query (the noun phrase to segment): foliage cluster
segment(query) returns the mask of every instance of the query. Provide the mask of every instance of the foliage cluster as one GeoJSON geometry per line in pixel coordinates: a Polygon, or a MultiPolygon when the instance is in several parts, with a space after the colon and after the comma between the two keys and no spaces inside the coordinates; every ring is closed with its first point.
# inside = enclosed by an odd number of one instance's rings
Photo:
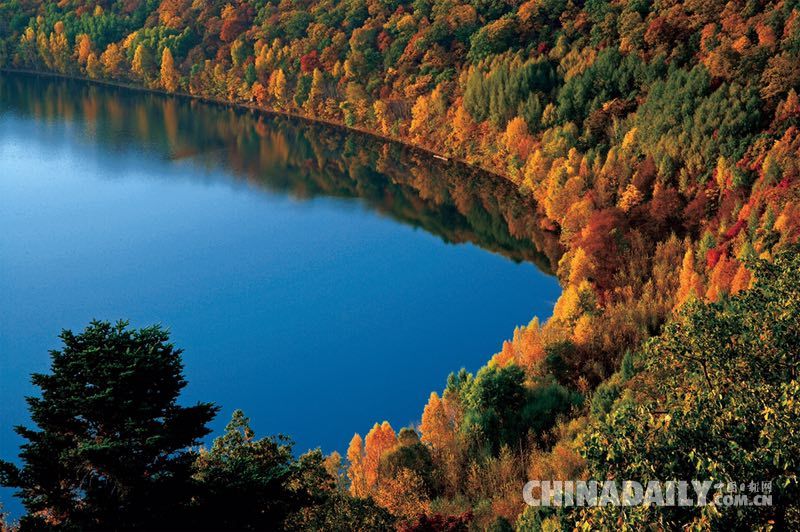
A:
{"type": "MultiPolygon", "coordinates": [[[[784,418],[757,412],[746,391],[723,401],[703,396],[678,346],[665,347],[672,335],[685,345],[718,331],[672,324],[659,344],[641,345],[659,332],[675,310],[696,299],[713,305],[692,309],[729,328],[715,342],[733,360],[780,354],[751,340],[747,352],[731,344],[738,314],[771,315],[746,295],[754,282],[782,282],[751,266],[757,258],[767,263],[797,242],[800,231],[800,97],[800,8],[795,0],[760,3],[716,0],[683,2],[530,0],[509,2],[444,0],[386,1],[149,0],[30,2],[16,0],[0,5],[0,64],[131,83],[343,123],[464,160],[503,175],[536,200],[537,224],[558,238],[562,253],[548,253],[564,288],[551,319],[522,326],[477,375],[455,374],[441,396],[433,394],[422,416],[420,439],[430,456],[386,424],[376,425],[365,438],[355,437],[348,452],[350,491],[370,498],[410,523],[419,515],[469,515],[474,526],[487,528],[498,523],[657,518],[668,524],[765,526],[794,519],[786,504],[779,515],[649,515],[520,516],[519,484],[530,475],[570,478],[586,473],[639,467],[635,452],[621,459],[600,454],[597,445],[609,447],[642,437],[637,423],[664,423],[635,410],[615,418],[610,406],[640,383],[619,371],[624,360],[672,361],[680,369],[670,376],[677,393],[716,400],[716,414],[748,416],[740,430],[759,445],[781,440],[784,418]],[[752,302],[754,308],[723,307],[739,298],[752,302]],[[609,414],[609,429],[589,428],[609,414]]],[[[712,448],[732,426],[686,406],[690,418],[670,415],[665,437],[647,460],[666,460],[672,451],[689,453],[691,438],[707,429],[710,437],[697,443],[697,468],[720,462],[712,448]]],[[[791,374],[753,376],[753,390],[765,382],[784,393],[771,408],[795,409],[791,374]]],[[[794,478],[761,462],[743,462],[776,480],[794,478]]],[[[738,373],[724,362],[718,362],[716,388],[738,373]]],[[[657,378],[640,384],[655,395],[657,378]]],[[[666,467],[689,467],[679,460],[666,467]]]]}

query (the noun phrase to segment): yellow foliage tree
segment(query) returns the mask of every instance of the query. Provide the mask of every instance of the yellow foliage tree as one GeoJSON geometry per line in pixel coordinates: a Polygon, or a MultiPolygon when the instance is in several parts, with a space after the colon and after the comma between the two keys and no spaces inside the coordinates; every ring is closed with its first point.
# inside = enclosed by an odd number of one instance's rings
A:
{"type": "Polygon", "coordinates": [[[523,117],[517,116],[508,122],[503,139],[506,150],[512,155],[517,157],[522,162],[526,161],[533,148],[534,142],[533,136],[529,133],[527,125],[523,117]]]}
{"type": "Polygon", "coordinates": [[[573,339],[576,344],[585,347],[589,346],[592,342],[594,338],[594,331],[597,324],[595,318],[589,314],[583,314],[578,319],[573,330],[573,339]]]}
{"type": "Polygon", "coordinates": [[[424,481],[417,473],[407,468],[401,468],[395,477],[387,479],[381,483],[375,495],[376,502],[395,516],[403,520],[409,520],[421,514],[429,512],[430,508],[430,502],[426,492],[424,481]]]}
{"type": "Polygon", "coordinates": [[[347,452],[347,457],[349,464],[347,475],[350,480],[350,495],[362,498],[368,496],[367,486],[364,471],[364,459],[363,440],[361,436],[356,433],[351,440],[347,452]]]}
{"type": "Polygon", "coordinates": [[[174,59],[169,48],[165,47],[162,54],[160,75],[161,83],[164,89],[169,92],[175,92],[179,86],[180,76],[174,64],[174,59]]]}
{"type": "Polygon", "coordinates": [[[333,451],[332,453],[324,458],[323,466],[327,473],[335,480],[337,489],[343,491],[345,486],[342,471],[342,457],[337,451],[333,451]]]}
{"type": "Polygon", "coordinates": [[[265,76],[266,71],[270,66],[269,56],[270,52],[270,47],[264,44],[258,51],[256,56],[254,65],[257,73],[260,76],[265,76]]]}
{"type": "Polygon", "coordinates": [[[265,105],[269,100],[269,94],[267,90],[260,82],[257,81],[253,83],[251,88],[251,92],[253,100],[259,105],[265,105]]]}
{"type": "Polygon", "coordinates": [[[628,184],[621,196],[618,204],[621,210],[627,213],[634,207],[640,204],[643,199],[643,195],[634,184],[628,184]]]}
{"type": "Polygon", "coordinates": [[[462,472],[457,431],[463,416],[463,412],[458,399],[452,392],[445,392],[444,396],[440,398],[437,393],[431,393],[429,400],[423,411],[420,427],[421,441],[430,446],[432,456],[438,470],[442,472],[448,493],[456,493],[460,488],[460,483],[462,472]]]}
{"type": "Polygon", "coordinates": [[[472,139],[475,133],[476,125],[470,114],[462,105],[457,105],[454,115],[452,135],[456,145],[460,147],[465,147],[472,139]]]}
{"type": "Polygon", "coordinates": [[[566,321],[572,321],[578,318],[583,312],[591,310],[596,306],[594,290],[589,282],[584,280],[578,285],[569,285],[564,291],[554,306],[553,317],[556,319],[566,321]]]}
{"type": "Polygon", "coordinates": [[[435,449],[447,449],[455,442],[454,421],[447,410],[444,400],[440,398],[436,392],[431,392],[428,403],[424,407],[420,425],[421,439],[424,442],[429,444],[435,449]]]}
{"type": "Polygon", "coordinates": [[[164,51],[161,55],[161,86],[168,92],[175,92],[178,88],[178,84],[180,81],[180,75],[177,68],[175,68],[175,61],[169,48],[164,47],[164,51]]]}
{"type": "Polygon", "coordinates": [[[430,128],[445,111],[445,105],[444,96],[438,87],[432,91],[430,95],[422,95],[418,97],[412,109],[412,118],[409,131],[416,140],[423,144],[428,144],[431,140],[426,136],[431,132],[430,128]]]}
{"type": "Polygon", "coordinates": [[[324,91],[324,77],[321,71],[317,68],[315,68],[312,75],[312,82],[307,99],[304,105],[307,111],[313,115],[319,114],[320,111],[324,103],[325,92],[324,91]]]}
{"type": "Polygon", "coordinates": [[[735,294],[741,291],[749,288],[750,283],[751,279],[751,275],[749,271],[744,265],[745,264],[740,264],[735,276],[734,277],[731,284],[731,294],[735,294]]]}
{"type": "Polygon", "coordinates": [[[512,343],[514,347],[514,352],[517,365],[525,369],[528,374],[535,374],[541,362],[545,357],[544,342],[542,335],[543,331],[538,318],[534,317],[530,323],[526,326],[517,328],[514,333],[512,343]]]}
{"type": "Polygon", "coordinates": [[[595,265],[590,257],[587,255],[582,247],[578,247],[573,254],[570,262],[568,283],[572,285],[578,285],[583,281],[591,278],[595,270],[595,265]]]}
{"type": "Polygon", "coordinates": [[[63,22],[59,21],[54,24],[54,30],[49,37],[49,50],[53,65],[60,73],[66,73],[69,67],[70,51],[63,22]]]}
{"type": "Polygon", "coordinates": [[[86,66],[86,72],[89,77],[93,79],[99,79],[102,75],[102,66],[100,62],[94,52],[90,52],[87,57],[86,66]]]}
{"type": "Polygon", "coordinates": [[[81,34],[76,37],[75,55],[77,63],[82,67],[86,66],[89,56],[92,51],[91,39],[88,34],[81,34]]]}
{"type": "Polygon", "coordinates": [[[122,66],[125,60],[122,51],[116,43],[110,43],[104,52],[100,55],[100,63],[102,64],[105,75],[112,79],[118,77],[121,73],[122,66]]]}
{"type": "Polygon", "coordinates": [[[389,107],[383,100],[376,100],[373,105],[373,110],[381,132],[385,135],[390,135],[392,131],[391,130],[392,122],[389,107]]]}
{"type": "Polygon", "coordinates": [[[693,251],[690,245],[685,254],[682,264],[681,272],[679,278],[679,287],[676,296],[676,308],[682,306],[685,302],[691,298],[695,298],[699,297],[704,293],[700,276],[696,271],[694,265],[695,260],[693,251]]]}
{"type": "Polygon", "coordinates": [[[489,362],[490,365],[495,365],[499,367],[503,367],[511,363],[515,362],[515,350],[511,341],[504,341],[500,352],[495,354],[489,362]]]}
{"type": "Polygon", "coordinates": [[[287,94],[287,83],[285,73],[280,68],[272,72],[269,79],[269,92],[271,92],[276,101],[278,106],[282,106],[285,102],[287,94]]]}
{"type": "Polygon", "coordinates": [[[591,197],[594,194],[586,194],[579,200],[572,203],[569,207],[561,222],[561,240],[564,242],[571,242],[587,224],[594,210],[594,203],[591,197]]]}
{"type": "Polygon", "coordinates": [[[141,43],[136,47],[131,64],[131,72],[139,79],[143,81],[148,81],[152,59],[149,50],[141,43]]]}
{"type": "Polygon", "coordinates": [[[370,493],[376,488],[379,478],[379,470],[380,460],[383,453],[394,447],[397,443],[397,438],[395,433],[390,424],[386,420],[380,425],[376,423],[367,435],[365,439],[364,454],[364,473],[367,489],[370,493]]]}
{"type": "Polygon", "coordinates": [[[709,284],[706,296],[709,300],[714,301],[718,300],[723,294],[727,294],[731,292],[733,281],[738,269],[738,261],[723,254],[717,262],[712,271],[709,280],[709,284]]]}
{"type": "Polygon", "coordinates": [[[427,131],[427,127],[429,124],[431,113],[429,107],[429,98],[425,95],[420,95],[416,101],[412,108],[412,120],[410,126],[410,134],[420,137],[427,131]]]}

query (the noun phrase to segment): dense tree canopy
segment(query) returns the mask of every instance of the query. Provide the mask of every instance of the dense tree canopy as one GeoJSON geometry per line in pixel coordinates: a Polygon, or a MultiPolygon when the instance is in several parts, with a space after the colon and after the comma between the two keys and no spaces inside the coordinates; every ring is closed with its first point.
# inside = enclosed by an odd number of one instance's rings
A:
{"type": "MultiPolygon", "coordinates": [[[[750,333],[748,348],[775,351],[735,316],[774,316],[772,307],[758,308],[757,294],[782,281],[753,259],[769,262],[800,239],[800,8],[796,0],[754,3],[737,1],[685,2],[426,0],[402,1],[346,0],[308,1],[73,0],[61,2],[10,1],[0,5],[0,65],[124,83],[325,120],[376,133],[480,166],[505,177],[532,201],[504,205],[500,196],[481,192],[482,209],[462,187],[438,184],[435,176],[410,178],[423,199],[447,197],[467,226],[511,236],[536,234],[564,289],[549,320],[519,327],[483,370],[454,374],[442,394],[432,394],[422,416],[417,444],[403,439],[385,422],[350,442],[346,482],[352,498],[335,490],[318,509],[339,500],[342,515],[363,515],[363,522],[387,524],[374,505],[387,509],[406,526],[497,526],[562,525],[618,518],[612,514],[524,513],[519,488],[527,475],[576,476],[589,472],[627,471],[627,460],[684,473],[692,464],[678,458],[703,431],[735,437],[737,467],[790,479],[762,459],[751,461],[752,444],[790,447],[783,413],[766,421],[747,392],[770,382],[772,399],[791,411],[791,381],[758,368],[739,374],[718,356],[725,351],[746,362],[747,354],[725,343],[750,333]],[[604,465],[597,441],[612,449],[640,439],[645,423],[664,423],[665,416],[643,419],[650,403],[621,402],[608,413],[618,394],[627,397],[639,382],[630,378],[630,360],[661,365],[675,390],[673,414],[649,457],[631,452],[604,465]],[[722,349],[705,363],[705,369],[718,365],[712,387],[687,360],[712,344],[722,349]],[[753,379],[750,386],[722,401],[706,395],[733,378],[753,379]],[[642,348],[683,305],[720,302],[679,314],[661,341],[642,348]],[[680,409],[680,393],[713,401],[715,410],[680,409]],[[721,337],[690,320],[695,314],[725,329],[721,337]]],[[[642,514],[639,518],[722,527],[788,520],[791,512],[784,497],[773,515],[751,513],[717,516],[642,514]]],[[[361,186],[367,180],[354,171],[333,183],[343,191],[361,186]]],[[[315,514],[318,523],[339,523],[335,514],[315,514]]],[[[779,303],[795,295],[773,288],[779,303]]],[[[782,465],[785,456],[757,447],[782,465]]],[[[784,315],[796,320],[797,309],[788,305],[784,315]]],[[[8,481],[24,484],[7,469],[8,481]]],[[[703,458],[718,462],[718,451],[703,458]]]]}
{"type": "Polygon", "coordinates": [[[772,481],[773,506],[744,507],[735,512],[721,512],[714,507],[676,508],[640,507],[622,517],[618,509],[607,508],[588,513],[582,518],[593,528],[608,526],[622,518],[634,526],[657,522],[666,528],[707,527],[726,530],[772,525],[777,529],[794,529],[800,526],[800,509],[797,502],[800,467],[798,443],[800,386],[798,382],[800,333],[800,255],[797,248],[776,258],[774,265],[761,261],[755,267],[755,287],[731,298],[710,304],[696,302],[684,307],[674,321],[638,355],[639,369],[630,386],[587,435],[585,450],[590,470],[600,478],[672,479],[701,478],[724,484],[772,481]]]}

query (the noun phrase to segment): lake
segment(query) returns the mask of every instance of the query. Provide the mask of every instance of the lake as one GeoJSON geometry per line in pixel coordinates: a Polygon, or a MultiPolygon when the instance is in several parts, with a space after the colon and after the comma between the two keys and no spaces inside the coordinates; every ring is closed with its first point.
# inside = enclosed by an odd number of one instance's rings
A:
{"type": "Polygon", "coordinates": [[[556,237],[541,230],[530,200],[509,183],[403,147],[334,128],[180,99],[62,80],[3,74],[0,78],[0,400],[0,457],[15,459],[20,441],[11,426],[28,422],[24,395],[35,393],[28,375],[49,368],[48,349],[57,348],[61,328],[81,329],[92,319],[126,319],[136,326],[159,323],[170,329],[174,343],[183,349],[187,386],[181,402],[212,401],[222,406],[212,436],[218,435],[236,407],[246,411],[258,436],[283,432],[294,438],[297,453],[313,448],[344,451],[354,432],[366,433],[375,422],[387,420],[397,429],[417,422],[431,390],[442,391],[449,372],[465,367],[472,372],[485,363],[518,324],[549,316],[560,289],[548,269],[559,256],[556,237]]]}

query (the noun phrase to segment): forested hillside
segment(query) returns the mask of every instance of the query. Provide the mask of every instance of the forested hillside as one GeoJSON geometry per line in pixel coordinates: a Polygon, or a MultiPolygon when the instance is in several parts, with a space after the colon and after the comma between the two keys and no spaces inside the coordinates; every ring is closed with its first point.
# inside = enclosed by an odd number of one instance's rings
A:
{"type": "Polygon", "coordinates": [[[563,253],[548,253],[564,290],[549,321],[520,326],[478,374],[453,373],[442,394],[432,393],[417,432],[379,424],[350,443],[343,484],[353,497],[370,497],[407,527],[462,526],[532,529],[570,526],[580,520],[587,528],[656,522],[665,528],[798,527],[796,445],[798,385],[797,243],[800,223],[800,2],[631,0],[627,2],[544,0],[416,0],[412,2],[365,0],[282,1],[144,0],[43,2],[14,0],[0,4],[0,64],[7,69],[37,70],[140,86],[332,121],[411,144],[500,173],[534,199],[540,229],[559,239],[563,253]],[[775,506],[759,510],[677,508],[630,511],[619,508],[543,512],[524,506],[520,488],[527,478],[566,479],[629,475],[652,478],[707,477],[722,481],[773,480],[776,488],[775,506]]]}

